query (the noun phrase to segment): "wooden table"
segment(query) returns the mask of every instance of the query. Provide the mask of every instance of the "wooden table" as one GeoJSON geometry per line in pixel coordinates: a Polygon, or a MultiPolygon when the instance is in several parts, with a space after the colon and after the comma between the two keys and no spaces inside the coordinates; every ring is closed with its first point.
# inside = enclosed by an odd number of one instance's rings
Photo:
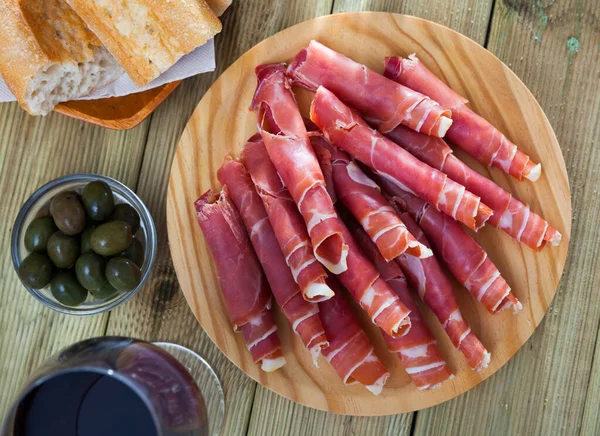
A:
{"type": "Polygon", "coordinates": [[[30,372],[56,351],[78,340],[108,334],[177,342],[200,353],[213,365],[224,386],[226,398],[226,420],[223,434],[389,435],[412,434],[599,434],[600,360],[600,259],[598,255],[600,188],[600,81],[600,5],[597,0],[526,0],[457,0],[438,2],[379,0],[291,0],[274,2],[262,0],[234,1],[235,5],[223,16],[224,31],[216,38],[218,71],[186,80],[151,117],[133,130],[121,132],[102,129],[56,114],[43,118],[31,118],[15,104],[0,104],[0,233],[2,240],[0,261],[0,418],[5,415],[12,399],[30,372]],[[171,160],[180,135],[194,107],[219,74],[250,47],[279,30],[317,15],[360,10],[388,11],[414,15],[445,24],[487,47],[519,75],[541,104],[558,136],[569,172],[573,205],[573,230],[570,254],[560,288],[546,317],[531,339],[503,369],[478,387],[452,401],[418,413],[372,418],[360,418],[330,414],[299,406],[257,385],[226,359],[201,330],[180,292],[168,251],[165,216],[165,200],[171,160]],[[75,172],[96,172],[117,178],[136,190],[151,210],[159,232],[159,255],[149,284],[133,300],[110,313],[82,318],[61,315],[41,306],[22,288],[12,267],[9,245],[10,232],[19,207],[38,186],[56,177],[75,172]]]}

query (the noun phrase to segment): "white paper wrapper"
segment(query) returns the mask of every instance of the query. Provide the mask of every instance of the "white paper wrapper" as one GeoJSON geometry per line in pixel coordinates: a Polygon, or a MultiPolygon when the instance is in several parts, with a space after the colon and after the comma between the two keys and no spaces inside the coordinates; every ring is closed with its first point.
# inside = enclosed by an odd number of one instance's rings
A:
{"type": "MultiPolygon", "coordinates": [[[[101,98],[122,96],[154,88],[167,83],[183,79],[201,73],[215,70],[215,62],[214,41],[212,39],[205,44],[182,58],[174,65],[151,83],[141,88],[137,87],[126,74],[122,76],[114,82],[88,96],[81,98],[83,100],[97,99],[101,98]]],[[[0,102],[7,102],[16,100],[2,79],[0,77],[0,102]]]]}

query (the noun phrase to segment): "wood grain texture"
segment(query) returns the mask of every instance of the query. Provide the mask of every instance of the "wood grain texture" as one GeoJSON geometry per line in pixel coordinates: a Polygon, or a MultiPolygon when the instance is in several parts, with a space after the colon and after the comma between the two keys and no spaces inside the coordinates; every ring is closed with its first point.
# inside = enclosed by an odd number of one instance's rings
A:
{"type": "Polygon", "coordinates": [[[338,436],[347,435],[374,436],[396,436],[404,434],[409,435],[413,417],[412,413],[373,417],[363,417],[340,415],[312,409],[290,401],[279,395],[261,386],[254,400],[253,411],[248,431],[249,435],[278,435],[278,434],[311,436],[316,435],[338,436]]]}
{"type": "MultiPolygon", "coordinates": [[[[595,352],[592,364],[592,368],[588,383],[584,406],[584,410],[581,425],[581,435],[596,435],[600,434],[600,414],[597,406],[598,404],[598,398],[600,398],[600,352],[598,351],[600,346],[600,334],[596,337],[595,352]]],[[[596,289],[600,289],[600,284],[598,281],[594,284],[596,289]]]]}
{"type": "Polygon", "coordinates": [[[206,332],[225,354],[246,373],[263,385],[286,397],[318,409],[354,415],[382,415],[417,410],[448,400],[473,387],[499,369],[522,345],[541,321],[555,292],[565,262],[570,232],[570,203],[568,181],[559,146],[548,122],[536,101],[519,79],[496,58],[468,38],[436,24],[412,17],[382,13],[339,14],[316,19],[288,29],[259,44],[234,63],[213,85],[194,112],[185,130],[174,158],[167,199],[167,215],[170,247],[178,277],[187,300],[206,332]],[[345,387],[327,364],[316,370],[308,354],[280,315],[279,330],[287,360],[285,368],[266,375],[252,362],[241,337],[233,334],[220,293],[210,256],[195,218],[192,202],[210,187],[218,186],[216,172],[226,153],[239,154],[247,138],[255,132],[255,115],[247,109],[256,85],[254,66],[263,63],[287,61],[312,39],[316,39],[379,71],[384,55],[417,53],[422,61],[456,90],[470,99],[475,110],[495,124],[535,160],[542,161],[545,175],[536,184],[515,182],[497,171],[476,167],[516,194],[561,231],[566,239],[561,246],[536,253],[493,229],[485,229],[476,235],[524,305],[524,311],[517,317],[508,312],[492,316],[472,300],[464,289],[456,289],[463,314],[493,355],[491,366],[480,374],[471,371],[428,312],[427,318],[457,378],[437,390],[418,392],[400,366],[398,358],[386,352],[383,340],[374,325],[365,323],[378,353],[392,374],[382,394],[375,398],[361,386],[345,387]]]}
{"type": "Polygon", "coordinates": [[[386,0],[335,0],[332,13],[369,11],[388,12],[410,15],[426,19],[445,26],[457,31],[483,45],[492,11],[492,0],[446,0],[442,2],[438,1],[408,1],[386,0]]]}
{"type": "Polygon", "coordinates": [[[77,172],[102,173],[120,180],[132,187],[135,183],[141,163],[148,124],[144,123],[137,128],[126,132],[111,131],[97,127],[57,114],[52,114],[45,118],[28,116],[16,103],[0,104],[0,190],[3,194],[0,204],[0,238],[2,245],[0,260],[0,377],[2,388],[0,392],[0,419],[4,416],[15,395],[30,373],[53,353],[70,344],[86,338],[103,335],[106,325],[108,314],[85,317],[66,316],[46,308],[31,297],[21,284],[13,268],[10,255],[10,233],[15,219],[22,204],[41,185],[59,176],[77,172]]]}
{"type": "Polygon", "coordinates": [[[135,127],[151,114],[179,85],[182,81],[175,81],[149,90],[124,96],[93,100],[72,101],[60,104],[55,107],[54,111],[95,125],[118,130],[126,130],[135,127]]]}
{"type": "Polygon", "coordinates": [[[329,13],[331,7],[330,3],[317,0],[304,1],[266,2],[256,0],[247,2],[235,2],[223,16],[223,31],[216,38],[217,71],[188,79],[152,115],[146,150],[137,191],[152,213],[158,230],[159,248],[154,272],[145,288],[132,301],[112,312],[109,322],[108,334],[123,334],[151,340],[166,340],[187,346],[202,355],[214,368],[224,387],[226,402],[226,417],[222,435],[241,435],[247,432],[256,384],[228,360],[204,333],[187,305],[179,287],[172,264],[168,246],[166,226],[166,193],[171,162],[178,141],[189,117],[202,96],[218,76],[236,59],[258,42],[284,28],[315,16],[329,13]]]}
{"type": "Polygon", "coordinates": [[[564,155],[571,185],[573,208],[573,229],[570,253],[559,290],[544,321],[533,336],[510,363],[489,381],[455,400],[418,414],[414,434],[419,435],[439,434],[471,434],[486,429],[488,434],[574,434],[591,435],[600,432],[598,403],[600,370],[598,365],[600,349],[597,337],[600,318],[600,267],[598,254],[600,235],[598,220],[600,197],[598,190],[600,183],[598,142],[600,113],[600,96],[596,91],[598,82],[600,42],[600,4],[595,1],[534,2],[512,1],[496,1],[488,48],[518,74],[541,104],[556,132],[564,155]]]}

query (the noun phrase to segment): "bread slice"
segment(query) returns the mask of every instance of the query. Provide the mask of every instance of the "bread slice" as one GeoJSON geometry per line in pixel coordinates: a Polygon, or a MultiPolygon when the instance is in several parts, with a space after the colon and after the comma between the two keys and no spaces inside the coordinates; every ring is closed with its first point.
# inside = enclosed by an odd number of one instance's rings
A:
{"type": "Polygon", "coordinates": [[[23,108],[33,115],[46,115],[59,103],[87,95],[99,88],[115,80],[123,74],[123,70],[114,58],[64,0],[1,0],[0,8],[0,73],[9,88],[23,108]]]}
{"type": "MultiPolygon", "coordinates": [[[[220,17],[232,3],[232,0],[206,0],[209,6],[215,14],[216,16],[220,17]]],[[[203,0],[198,0],[201,1],[205,1],[203,0]]]]}
{"type": "Polygon", "coordinates": [[[221,23],[204,0],[66,0],[80,16],[125,69],[133,81],[139,86],[144,86],[164,72],[183,56],[206,42],[221,30],[221,23]]]}

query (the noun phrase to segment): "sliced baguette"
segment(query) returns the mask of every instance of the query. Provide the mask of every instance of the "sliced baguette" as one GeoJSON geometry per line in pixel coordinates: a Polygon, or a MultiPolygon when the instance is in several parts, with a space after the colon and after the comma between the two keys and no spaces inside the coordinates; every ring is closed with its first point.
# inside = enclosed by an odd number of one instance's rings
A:
{"type": "Polygon", "coordinates": [[[204,0],[66,0],[80,16],[125,69],[132,80],[139,86],[144,86],[164,72],[183,56],[206,42],[221,30],[221,23],[204,0]]]}
{"type": "MultiPolygon", "coordinates": [[[[206,0],[209,6],[215,14],[216,16],[220,17],[232,3],[232,0],[206,0]]],[[[198,0],[201,1],[205,1],[203,0],[198,0]]]]}
{"type": "Polygon", "coordinates": [[[9,88],[23,108],[33,115],[45,115],[51,111],[56,104],[90,94],[95,90],[115,80],[123,74],[123,70],[114,58],[64,0],[0,0],[0,39],[2,43],[0,47],[0,73],[9,88]]]}

